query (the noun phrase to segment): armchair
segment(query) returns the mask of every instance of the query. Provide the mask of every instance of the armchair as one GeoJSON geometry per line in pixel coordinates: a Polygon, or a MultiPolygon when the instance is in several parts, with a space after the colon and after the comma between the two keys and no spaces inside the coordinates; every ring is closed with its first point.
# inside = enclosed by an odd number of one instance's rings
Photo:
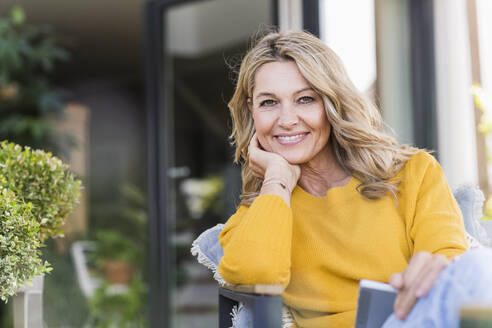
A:
{"type": "MultiPolygon", "coordinates": [[[[193,243],[191,251],[193,255],[197,257],[198,262],[206,266],[214,272],[214,277],[219,283],[219,328],[233,327],[238,328],[275,328],[279,327],[286,328],[292,326],[293,320],[288,310],[282,306],[282,297],[283,287],[278,285],[231,286],[224,281],[217,271],[218,264],[223,255],[223,251],[218,242],[218,236],[225,224],[219,224],[201,234],[193,243]]],[[[462,212],[468,241],[470,247],[478,247],[482,244],[489,245],[489,239],[478,221],[482,216],[482,209],[484,197],[481,191],[473,186],[464,186],[457,189],[454,194],[462,212]]]]}

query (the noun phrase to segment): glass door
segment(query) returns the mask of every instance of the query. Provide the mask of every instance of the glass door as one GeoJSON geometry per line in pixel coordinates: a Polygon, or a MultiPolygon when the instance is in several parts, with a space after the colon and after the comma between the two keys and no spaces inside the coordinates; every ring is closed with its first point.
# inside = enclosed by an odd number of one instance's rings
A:
{"type": "MultiPolygon", "coordinates": [[[[159,317],[155,303],[162,299],[169,305],[158,305],[169,310],[169,314],[165,319],[173,327],[213,327],[218,325],[218,298],[217,285],[211,272],[197,262],[190,254],[191,243],[201,232],[219,223],[224,223],[235,210],[238,203],[241,186],[239,166],[233,164],[233,150],[229,144],[230,122],[227,104],[232,95],[234,84],[234,70],[250,44],[251,38],[258,30],[273,23],[275,1],[255,0],[212,0],[198,1],[166,2],[174,5],[164,5],[157,20],[162,22],[161,30],[154,34],[157,38],[147,41],[162,44],[162,49],[153,49],[161,53],[157,61],[162,67],[148,67],[149,76],[155,74],[154,70],[163,71],[162,78],[156,77],[155,104],[157,122],[149,115],[150,134],[155,133],[156,151],[155,159],[159,165],[154,166],[156,190],[162,189],[161,196],[155,197],[155,208],[154,228],[160,232],[155,234],[154,239],[159,241],[151,258],[158,257],[163,263],[155,270],[160,277],[154,277],[155,281],[162,278],[160,294],[152,298],[154,310],[154,326],[159,317]]],[[[152,173],[149,177],[152,185],[152,173]]]]}

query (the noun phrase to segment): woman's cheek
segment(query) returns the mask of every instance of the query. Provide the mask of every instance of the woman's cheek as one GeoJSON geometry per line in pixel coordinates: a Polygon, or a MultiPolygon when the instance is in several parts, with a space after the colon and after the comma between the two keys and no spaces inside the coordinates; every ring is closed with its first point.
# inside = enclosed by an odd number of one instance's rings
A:
{"type": "Polygon", "coordinates": [[[257,137],[262,149],[269,152],[272,152],[272,148],[268,137],[269,133],[272,129],[273,124],[274,124],[272,119],[268,113],[256,113],[253,117],[257,137]]]}

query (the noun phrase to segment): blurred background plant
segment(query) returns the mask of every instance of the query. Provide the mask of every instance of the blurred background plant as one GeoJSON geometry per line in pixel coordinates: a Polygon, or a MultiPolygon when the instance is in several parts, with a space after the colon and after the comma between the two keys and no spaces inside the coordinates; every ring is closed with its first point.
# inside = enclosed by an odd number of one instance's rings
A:
{"type": "Polygon", "coordinates": [[[224,186],[223,178],[217,175],[213,175],[208,177],[200,179],[194,178],[190,178],[183,180],[180,186],[181,192],[185,195],[185,200],[189,214],[194,219],[199,219],[204,215],[205,211],[210,210],[214,211],[216,213],[220,213],[223,209],[221,202],[217,201],[217,198],[223,190],[224,186]]]}
{"type": "Polygon", "coordinates": [[[64,105],[64,91],[52,84],[51,78],[57,63],[61,61],[66,61],[69,57],[68,52],[57,44],[52,29],[48,26],[35,26],[27,24],[24,10],[19,6],[14,6],[7,17],[0,17],[0,139],[5,139],[23,145],[55,151],[59,151],[58,146],[60,136],[56,134],[50,120],[59,116],[64,105]]]}
{"type": "Polygon", "coordinates": [[[202,178],[186,178],[181,181],[179,185],[179,190],[176,201],[184,205],[178,207],[182,212],[178,213],[179,220],[175,222],[174,230],[177,232],[173,237],[172,242],[175,252],[176,265],[175,272],[176,285],[179,287],[186,285],[191,279],[187,264],[194,261],[190,252],[192,241],[202,232],[210,227],[211,222],[219,223],[219,221],[224,212],[224,178],[216,174],[212,174],[202,178]]]}
{"type": "Polygon", "coordinates": [[[103,224],[93,231],[91,239],[96,241],[96,247],[90,258],[92,265],[102,273],[105,263],[109,260],[115,260],[133,263],[132,264],[139,273],[145,272],[145,264],[143,260],[147,245],[147,222],[146,201],[143,191],[133,184],[125,183],[120,186],[120,192],[123,200],[117,211],[112,214],[103,224]]]}
{"type": "Polygon", "coordinates": [[[137,186],[125,182],[120,188],[123,200],[123,204],[117,213],[110,218],[106,224],[95,231],[92,239],[96,242],[95,247],[89,259],[89,264],[93,269],[94,273],[102,278],[103,283],[89,300],[89,326],[96,328],[110,328],[115,327],[122,328],[147,327],[147,301],[148,293],[144,278],[147,273],[146,264],[144,260],[147,249],[147,221],[146,202],[144,194],[137,186]]]}
{"type": "Polygon", "coordinates": [[[94,253],[94,259],[93,263],[95,267],[103,271],[105,263],[110,260],[134,263],[138,260],[140,254],[139,253],[138,245],[130,238],[116,230],[111,230],[100,230],[95,233],[96,237],[95,236],[96,245],[94,253]]]}
{"type": "MultiPolygon", "coordinates": [[[[487,164],[490,165],[492,164],[492,156],[490,146],[490,138],[492,131],[492,114],[490,106],[480,85],[473,85],[471,90],[474,100],[475,105],[481,111],[480,120],[477,129],[484,138],[486,143],[486,156],[487,164]]],[[[492,195],[487,195],[485,204],[484,209],[484,215],[483,220],[492,220],[492,195]]]]}
{"type": "Polygon", "coordinates": [[[147,295],[146,285],[140,276],[135,276],[132,281],[123,292],[114,289],[110,284],[106,283],[97,289],[89,303],[90,315],[88,326],[95,328],[139,328],[148,327],[147,313],[146,310],[147,295]]]}

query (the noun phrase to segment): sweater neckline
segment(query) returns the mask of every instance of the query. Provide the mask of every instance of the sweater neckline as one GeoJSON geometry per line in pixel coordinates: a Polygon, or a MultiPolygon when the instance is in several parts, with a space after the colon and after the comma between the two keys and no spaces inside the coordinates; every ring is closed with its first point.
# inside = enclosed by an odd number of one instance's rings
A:
{"type": "Polygon", "coordinates": [[[293,191],[293,196],[294,194],[298,195],[298,197],[309,200],[324,200],[329,196],[333,194],[337,194],[344,193],[349,190],[355,190],[355,188],[358,182],[357,179],[352,176],[351,175],[350,179],[345,185],[331,188],[327,190],[327,192],[322,196],[316,196],[311,194],[306,191],[301,187],[297,184],[293,191]]]}

